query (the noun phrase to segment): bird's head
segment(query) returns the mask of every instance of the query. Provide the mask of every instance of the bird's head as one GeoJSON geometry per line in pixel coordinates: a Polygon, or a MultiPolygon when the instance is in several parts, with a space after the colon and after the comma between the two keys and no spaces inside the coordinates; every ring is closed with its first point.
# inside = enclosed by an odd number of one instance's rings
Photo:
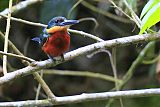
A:
{"type": "Polygon", "coordinates": [[[80,22],[77,20],[68,20],[64,17],[60,16],[57,17],[55,17],[50,20],[47,27],[43,29],[43,34],[42,34],[38,37],[33,38],[32,40],[37,42],[41,45],[43,45],[46,41],[48,38],[49,37],[52,35],[49,35],[59,31],[67,30],[67,26],[70,25],[75,24],[80,22]]]}
{"type": "Polygon", "coordinates": [[[75,24],[80,22],[77,20],[68,20],[64,17],[60,16],[57,17],[55,17],[50,20],[46,29],[46,32],[50,34],[50,33],[54,33],[58,31],[66,30],[68,25],[70,25],[75,24]]]}

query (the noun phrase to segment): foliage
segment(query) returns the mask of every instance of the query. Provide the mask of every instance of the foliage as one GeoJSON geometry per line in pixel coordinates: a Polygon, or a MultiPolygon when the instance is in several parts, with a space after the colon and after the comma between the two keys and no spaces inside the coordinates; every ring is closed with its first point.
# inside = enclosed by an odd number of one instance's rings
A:
{"type": "MultiPolygon", "coordinates": [[[[82,31],[95,35],[105,40],[109,40],[119,38],[117,42],[119,42],[126,36],[136,35],[140,30],[133,25],[139,17],[134,16],[133,13],[140,13],[139,11],[145,5],[143,9],[139,18],[142,20],[140,34],[144,33],[148,29],[160,21],[160,0],[149,0],[146,6],[144,0],[42,0],[42,2],[26,7],[26,9],[13,13],[12,16],[30,21],[38,22],[46,24],[53,16],[65,16],[69,15],[71,19],[80,19],[80,23],[71,27],[73,29],[79,29],[80,34],[71,32],[71,42],[70,51],[96,42],[85,35],[82,31]],[[128,3],[127,7],[124,1],[128,3]]],[[[108,55],[101,53],[89,59],[85,55],[81,55],[78,57],[57,66],[50,69],[44,69],[44,79],[56,96],[64,96],[84,93],[104,92],[109,91],[113,88],[115,89],[115,84],[108,81],[107,76],[114,78],[110,61],[108,55]],[[70,74],[67,75],[67,69],[70,74]],[[56,70],[57,74],[52,71],[56,70]],[[79,78],[77,74],[81,75],[79,78]],[[58,75],[65,75],[63,76],[56,76],[58,75]],[[89,78],[91,77],[97,77],[95,78],[89,78]],[[84,71],[89,71],[88,73],[84,71]]],[[[112,56],[114,60],[115,69],[117,69],[117,80],[120,80],[125,83],[116,89],[131,89],[157,88],[159,85],[155,77],[156,61],[151,61],[151,66],[143,63],[155,58],[159,52],[159,48],[155,41],[152,46],[146,46],[146,51],[142,51],[146,43],[138,44],[135,45],[125,38],[128,44],[117,48],[115,46],[110,57],[112,56]]],[[[47,56],[42,52],[40,47],[32,42],[31,38],[39,35],[42,31],[40,31],[41,27],[33,26],[23,23],[11,21],[10,39],[13,43],[23,54],[29,58],[32,58],[38,61],[47,59],[47,56]]],[[[0,100],[5,101],[15,101],[33,99],[38,89],[36,89],[37,85],[32,76],[25,76],[20,78],[9,84],[3,85],[0,90],[0,100]]],[[[128,98],[122,99],[124,106],[135,107],[142,107],[140,106],[152,107],[153,103],[156,103],[157,107],[160,103],[158,102],[159,97],[153,97],[134,99],[130,99],[128,98]],[[143,102],[147,100],[147,104],[143,102]]],[[[119,99],[114,101],[110,100],[80,103],[76,104],[62,105],[62,107],[72,106],[75,107],[103,107],[108,105],[106,104],[113,104],[109,107],[116,107],[121,105],[119,99]]],[[[18,59],[12,57],[8,57],[8,69],[10,73],[17,69],[23,68],[25,65],[18,59]]],[[[5,32],[6,25],[6,19],[0,19],[0,31],[5,32]]],[[[0,0],[0,9],[3,10],[8,7],[8,0],[0,0]]],[[[40,91],[39,99],[47,98],[44,91],[40,91]]],[[[14,0],[14,5],[20,2],[25,0],[14,0]]],[[[3,42],[0,42],[0,50],[3,50],[3,42]]],[[[9,52],[18,54],[10,47],[9,52]]],[[[4,40],[0,37],[0,41],[4,40]]]]}
{"type": "Polygon", "coordinates": [[[160,21],[160,13],[159,15],[160,11],[160,0],[149,0],[149,1],[145,6],[142,11],[140,16],[141,20],[142,18],[141,29],[139,33],[140,34],[144,33],[145,31],[160,21]]]}

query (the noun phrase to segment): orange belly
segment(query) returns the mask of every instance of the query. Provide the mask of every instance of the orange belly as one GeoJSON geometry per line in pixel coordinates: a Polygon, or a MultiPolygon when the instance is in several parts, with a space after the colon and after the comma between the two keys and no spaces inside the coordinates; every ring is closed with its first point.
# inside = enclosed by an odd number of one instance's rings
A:
{"type": "Polygon", "coordinates": [[[70,37],[67,32],[59,31],[61,32],[57,32],[51,35],[48,39],[44,44],[42,47],[42,50],[47,54],[53,57],[61,56],[61,55],[69,49],[70,41],[70,37]]]}

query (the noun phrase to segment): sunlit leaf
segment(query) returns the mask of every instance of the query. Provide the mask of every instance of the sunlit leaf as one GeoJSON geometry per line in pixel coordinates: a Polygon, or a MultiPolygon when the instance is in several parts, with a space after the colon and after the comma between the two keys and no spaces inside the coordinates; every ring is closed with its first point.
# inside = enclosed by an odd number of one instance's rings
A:
{"type": "Polygon", "coordinates": [[[160,2],[160,0],[149,0],[149,1],[144,7],[141,13],[140,18],[142,18],[153,6],[160,2]]]}
{"type": "Polygon", "coordinates": [[[141,30],[139,34],[145,33],[144,32],[144,31],[154,25],[158,22],[160,21],[160,3],[156,3],[158,4],[154,5],[154,7],[149,10],[143,18],[142,21],[141,26],[141,30]]]}

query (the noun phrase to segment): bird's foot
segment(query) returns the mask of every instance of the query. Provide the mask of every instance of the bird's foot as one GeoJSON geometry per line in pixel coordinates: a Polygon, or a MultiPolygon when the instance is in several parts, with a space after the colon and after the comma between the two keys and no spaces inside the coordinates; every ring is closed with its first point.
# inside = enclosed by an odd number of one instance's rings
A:
{"type": "Polygon", "coordinates": [[[57,57],[53,57],[49,55],[48,54],[49,59],[50,59],[55,62],[56,61],[64,61],[64,56],[62,55],[57,57]]]}
{"type": "Polygon", "coordinates": [[[51,61],[57,61],[54,59],[55,58],[49,55],[47,55],[49,59],[53,60],[51,61]]]}
{"type": "Polygon", "coordinates": [[[63,53],[61,56],[61,60],[64,61],[65,61],[63,53]]]}

